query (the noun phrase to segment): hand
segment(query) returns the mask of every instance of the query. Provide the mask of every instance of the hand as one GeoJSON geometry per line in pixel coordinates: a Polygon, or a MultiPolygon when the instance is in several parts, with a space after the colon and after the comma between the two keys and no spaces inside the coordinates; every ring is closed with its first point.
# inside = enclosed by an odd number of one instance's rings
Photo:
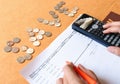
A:
{"type": "MultiPolygon", "coordinates": [[[[71,63],[67,63],[67,64],[63,69],[64,73],[64,77],[62,78],[60,78],[58,79],[56,84],[87,84],[85,80],[84,80],[74,71],[73,66],[75,66],[71,63]]],[[[91,71],[85,68],[81,65],[79,65],[79,68],[85,72],[86,73],[97,81],[98,81],[98,80],[95,74],[91,71]]],[[[97,82],[97,84],[98,84],[98,83],[97,82]]]]}
{"type": "MultiPolygon", "coordinates": [[[[117,22],[113,22],[105,24],[103,27],[105,30],[102,32],[106,34],[109,33],[120,33],[120,21],[115,21],[117,22]]],[[[119,56],[120,56],[120,48],[118,47],[113,46],[109,46],[108,48],[108,52],[109,50],[110,52],[119,56]]]]}

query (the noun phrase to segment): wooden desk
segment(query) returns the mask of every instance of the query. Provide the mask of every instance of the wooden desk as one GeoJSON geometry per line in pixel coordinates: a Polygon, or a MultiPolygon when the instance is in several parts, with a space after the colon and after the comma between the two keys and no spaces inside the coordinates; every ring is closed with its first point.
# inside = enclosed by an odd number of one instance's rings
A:
{"type": "Polygon", "coordinates": [[[17,54],[11,53],[5,53],[3,49],[5,47],[6,43],[8,40],[12,40],[15,37],[20,37],[22,41],[14,46],[20,47],[22,45],[26,45],[35,49],[36,50],[34,54],[33,55],[33,59],[49,45],[58,35],[64,31],[67,27],[79,14],[83,13],[87,13],[101,20],[103,20],[106,15],[111,11],[113,11],[120,14],[120,0],[104,0],[106,1],[100,0],[64,0],[66,3],[66,5],[64,5],[70,9],[71,9],[75,6],[78,6],[80,9],[78,13],[77,13],[75,17],[71,18],[62,14],[58,13],[60,17],[62,22],[62,26],[59,28],[54,27],[45,25],[38,23],[36,19],[39,17],[42,17],[50,20],[53,18],[47,13],[51,10],[53,10],[53,8],[60,0],[14,0],[10,1],[6,0],[0,0],[0,52],[0,84],[28,84],[28,82],[20,75],[19,71],[31,61],[26,61],[25,63],[21,64],[20,64],[16,62],[16,58],[19,56],[22,56],[24,53],[21,52],[17,54]],[[44,38],[41,42],[41,46],[39,47],[34,47],[31,42],[29,42],[27,33],[26,32],[26,28],[29,28],[27,27],[31,27],[33,28],[37,27],[41,29],[43,29],[47,31],[51,31],[53,34],[53,36],[49,38],[44,38]]]}

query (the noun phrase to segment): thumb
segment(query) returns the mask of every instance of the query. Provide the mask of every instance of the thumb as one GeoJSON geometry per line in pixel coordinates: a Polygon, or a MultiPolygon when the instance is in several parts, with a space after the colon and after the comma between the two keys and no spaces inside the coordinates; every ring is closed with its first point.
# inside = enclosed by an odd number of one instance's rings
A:
{"type": "Polygon", "coordinates": [[[120,56],[120,48],[119,47],[111,46],[109,48],[108,46],[108,51],[110,51],[110,52],[119,56],[120,56]]]}

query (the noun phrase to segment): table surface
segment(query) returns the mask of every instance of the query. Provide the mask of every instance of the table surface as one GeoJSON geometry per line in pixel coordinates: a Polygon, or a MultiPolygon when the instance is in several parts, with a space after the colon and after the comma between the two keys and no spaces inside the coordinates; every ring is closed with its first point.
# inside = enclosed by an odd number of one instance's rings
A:
{"type": "Polygon", "coordinates": [[[17,44],[14,45],[18,47],[19,47],[23,45],[26,45],[30,47],[35,49],[35,53],[33,54],[33,58],[32,60],[48,46],[53,40],[69,26],[73,20],[75,20],[78,15],[84,13],[90,14],[91,15],[101,20],[103,20],[107,14],[111,11],[115,12],[119,14],[120,14],[120,0],[90,0],[64,0],[66,3],[67,4],[63,6],[68,8],[71,9],[76,6],[80,7],[79,8],[79,10],[75,17],[69,17],[63,14],[56,12],[59,16],[61,20],[62,24],[62,26],[58,28],[51,26],[45,25],[38,22],[37,23],[37,18],[39,17],[49,19],[47,20],[51,20],[52,18],[49,14],[48,12],[55,9],[53,8],[56,4],[60,2],[60,0],[14,0],[10,1],[6,0],[0,0],[0,52],[0,84],[28,84],[28,82],[23,78],[19,72],[24,67],[29,63],[32,61],[26,61],[26,62],[22,64],[17,63],[16,61],[17,57],[22,56],[26,53],[21,52],[14,54],[16,53],[5,53],[4,50],[3,50],[6,45],[6,42],[13,39],[15,37],[19,37],[21,38],[21,42],[17,44]],[[41,46],[39,47],[34,47],[30,41],[29,43],[29,38],[26,32],[26,29],[29,27],[42,29],[46,31],[51,31],[53,35],[49,38],[44,37],[44,38],[41,42],[41,46]]]}

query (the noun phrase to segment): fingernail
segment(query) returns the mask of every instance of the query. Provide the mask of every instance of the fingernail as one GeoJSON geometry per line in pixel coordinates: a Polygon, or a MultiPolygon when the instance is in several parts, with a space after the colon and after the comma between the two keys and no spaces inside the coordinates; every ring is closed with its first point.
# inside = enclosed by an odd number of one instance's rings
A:
{"type": "Polygon", "coordinates": [[[71,64],[71,62],[70,61],[66,61],[66,64],[71,64]]]}

